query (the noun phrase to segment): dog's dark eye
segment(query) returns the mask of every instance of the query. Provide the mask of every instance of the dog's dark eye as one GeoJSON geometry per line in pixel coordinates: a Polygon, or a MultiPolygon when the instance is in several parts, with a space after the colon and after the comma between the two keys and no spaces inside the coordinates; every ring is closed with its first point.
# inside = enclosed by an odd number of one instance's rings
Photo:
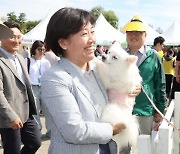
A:
{"type": "Polygon", "coordinates": [[[116,56],[112,56],[112,60],[113,59],[117,60],[119,58],[116,56]]]}

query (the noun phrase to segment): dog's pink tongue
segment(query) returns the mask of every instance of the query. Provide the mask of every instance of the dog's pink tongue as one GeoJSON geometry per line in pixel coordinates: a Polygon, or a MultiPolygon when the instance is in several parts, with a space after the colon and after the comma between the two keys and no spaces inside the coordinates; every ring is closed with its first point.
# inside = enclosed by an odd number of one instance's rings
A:
{"type": "Polygon", "coordinates": [[[120,92],[114,89],[108,89],[108,98],[110,102],[113,102],[121,105],[125,107],[130,109],[132,112],[133,107],[135,103],[135,97],[129,97],[128,94],[124,93],[120,93],[120,92]]]}

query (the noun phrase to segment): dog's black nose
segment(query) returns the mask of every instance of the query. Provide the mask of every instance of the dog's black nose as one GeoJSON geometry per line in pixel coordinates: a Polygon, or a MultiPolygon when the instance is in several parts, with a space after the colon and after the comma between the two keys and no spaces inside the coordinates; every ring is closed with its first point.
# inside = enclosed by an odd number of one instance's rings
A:
{"type": "Polygon", "coordinates": [[[102,61],[105,61],[106,59],[106,55],[102,55],[102,61]]]}

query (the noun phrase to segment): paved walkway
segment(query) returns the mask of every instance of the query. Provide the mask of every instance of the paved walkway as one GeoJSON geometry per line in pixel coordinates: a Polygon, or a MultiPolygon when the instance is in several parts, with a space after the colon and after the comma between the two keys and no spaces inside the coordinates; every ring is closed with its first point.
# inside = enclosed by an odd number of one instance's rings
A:
{"type": "MultiPolygon", "coordinates": [[[[42,144],[38,151],[37,150],[36,154],[47,154],[48,153],[48,149],[50,142],[50,140],[43,137],[42,138],[42,144]]],[[[41,117],[41,121],[43,126],[42,131],[43,136],[44,136],[46,131],[45,126],[45,121],[44,117],[41,117]]],[[[2,151],[1,143],[0,145],[0,154],[3,154],[3,149],[2,151]]]]}

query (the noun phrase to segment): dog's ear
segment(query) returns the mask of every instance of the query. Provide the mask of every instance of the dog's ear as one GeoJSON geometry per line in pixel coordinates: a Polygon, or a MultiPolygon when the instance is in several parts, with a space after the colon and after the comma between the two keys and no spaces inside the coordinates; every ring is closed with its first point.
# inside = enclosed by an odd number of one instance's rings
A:
{"type": "Polygon", "coordinates": [[[136,63],[138,58],[136,57],[138,56],[130,55],[129,55],[126,60],[128,64],[136,63]]]}

